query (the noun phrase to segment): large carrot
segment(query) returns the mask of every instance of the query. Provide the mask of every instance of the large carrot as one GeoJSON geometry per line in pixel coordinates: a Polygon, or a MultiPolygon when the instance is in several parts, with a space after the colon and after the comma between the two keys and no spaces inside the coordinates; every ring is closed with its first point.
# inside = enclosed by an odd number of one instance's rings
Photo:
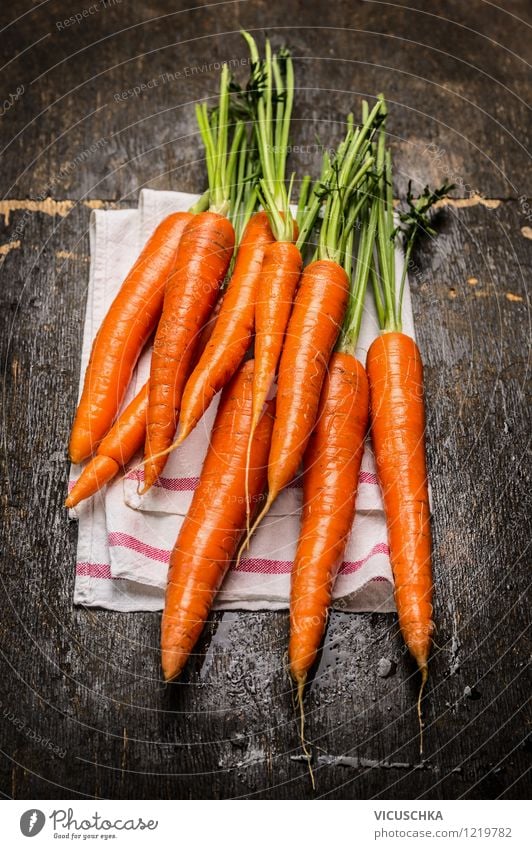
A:
{"type": "Polygon", "coordinates": [[[274,429],[268,467],[268,478],[269,490],[267,504],[268,508],[278,494],[294,477],[298,469],[316,418],[320,395],[330,356],[343,321],[348,295],[348,277],[342,266],[332,260],[317,260],[309,265],[303,273],[286,334],[286,339],[279,366],[276,421],[274,429]]]}
{"type": "Polygon", "coordinates": [[[234,245],[234,231],[228,217],[211,212],[206,212],[195,216],[183,233],[179,250],[178,267],[167,284],[162,315],[156,332],[150,370],[150,381],[145,450],[144,493],[155,483],[165,465],[166,457],[160,455],[168,449],[174,437],[182,392],[202,329],[214,305],[220,285],[228,268],[234,245]]]}
{"type": "Polygon", "coordinates": [[[82,392],[71,433],[69,451],[72,462],[79,463],[92,454],[111,426],[124,397],[140,352],[153,331],[161,313],[166,282],[176,266],[178,248],[184,229],[193,217],[191,212],[178,212],[168,216],[160,223],[142,251],[122,285],[103,322],[94,341],[82,392]]]}
{"type": "Polygon", "coordinates": [[[148,403],[148,381],[117,419],[98,447],[97,453],[85,467],[65,501],[65,507],[72,508],[95,493],[116,476],[120,468],[128,463],[141,447],[144,441],[146,429],[146,415],[148,403]]]}
{"type": "Polygon", "coordinates": [[[373,275],[375,300],[382,332],[369,348],[367,359],[370,394],[370,420],[378,475],[383,495],[387,523],[391,562],[395,584],[395,598],[402,635],[421,672],[421,684],[418,701],[418,713],[420,725],[420,748],[422,752],[421,698],[428,676],[428,662],[434,629],[432,618],[432,578],[430,517],[424,435],[425,427],[422,360],[415,341],[402,332],[402,302],[408,264],[415,238],[421,226],[429,235],[436,235],[426,219],[430,207],[453,187],[445,184],[435,192],[426,189],[416,202],[408,192],[408,212],[400,214],[401,226],[395,227],[392,187],[391,154],[385,149],[384,126],[379,137],[377,167],[380,174],[378,185],[378,272],[373,275]],[[403,273],[398,288],[395,275],[395,236],[402,233],[405,256],[403,273]]]}
{"type": "Polygon", "coordinates": [[[415,340],[401,332],[385,332],[375,340],[368,351],[367,366],[371,396],[371,429],[379,480],[382,490],[387,521],[391,563],[395,582],[395,597],[401,631],[406,644],[418,665],[425,683],[434,627],[432,620],[432,584],[430,516],[424,442],[425,419],[423,395],[423,372],[421,358],[415,340]]]}
{"type": "Polygon", "coordinates": [[[265,248],[274,238],[265,212],[258,212],[252,216],[244,232],[238,249],[236,262],[212,335],[187,383],[183,394],[180,417],[180,430],[177,445],[184,440],[195,426],[211,402],[214,396],[228,381],[233,375],[249,347],[254,325],[255,303],[265,248]]]}
{"type": "MultiPolygon", "coordinates": [[[[337,351],[332,355],[322,393],[315,426],[304,456],[303,467],[303,508],[299,540],[291,580],[289,663],[292,676],[297,684],[303,722],[303,691],[308,673],[315,660],[325,629],[335,579],[343,558],[354,518],[358,480],[368,423],[369,407],[369,388],[365,369],[355,355],[375,238],[377,203],[373,202],[370,212],[365,208],[359,212],[358,228],[360,237],[358,241],[354,273],[352,267],[353,229],[347,234],[344,266],[352,281],[348,308],[337,351]]],[[[368,178],[366,193],[372,188],[368,178]]]]}
{"type": "MultiPolygon", "coordinates": [[[[318,258],[305,268],[301,277],[287,329],[279,366],[276,417],[268,465],[268,496],[264,507],[247,537],[246,542],[279,493],[294,477],[299,467],[315,422],[322,388],[329,360],[343,322],[348,298],[349,280],[342,263],[345,251],[347,204],[356,194],[372,165],[371,140],[382,107],[379,101],[360,127],[354,130],[350,123],[347,135],[327,173],[325,187],[328,193],[317,253],[318,258]]],[[[297,241],[299,245],[309,230],[304,221],[297,241]]],[[[313,199],[308,213],[315,221],[317,205],[313,199]]]]}
{"type": "Polygon", "coordinates": [[[180,409],[183,390],[201,330],[213,307],[221,284],[228,269],[233,252],[235,236],[233,226],[227,215],[230,210],[231,184],[244,134],[244,123],[238,121],[230,149],[228,145],[230,74],[225,64],[221,76],[219,106],[216,113],[209,115],[205,104],[197,109],[198,124],[205,145],[209,185],[209,210],[194,217],[183,233],[178,253],[176,270],[167,283],[162,314],[156,333],[150,371],[150,382],[144,464],[144,483],[142,491],[146,492],[156,481],[165,465],[167,454],[171,450],[180,409]]]}
{"type": "Polygon", "coordinates": [[[320,402],[316,424],[305,453],[303,481],[303,509],[300,533],[291,580],[289,660],[291,673],[302,694],[308,672],[313,664],[324,633],[335,579],[343,558],[354,517],[358,476],[362,458],[368,419],[368,384],[365,370],[359,361],[349,353],[337,352],[332,355],[320,402]]]}
{"type": "MultiPolygon", "coordinates": [[[[253,360],[244,363],[223,391],[199,483],[171,556],[161,630],[162,667],[165,680],[171,680],[180,674],[204,626],[215,596],[230,565],[246,523],[245,472],[248,437],[251,419],[253,360]]],[[[256,430],[252,447],[249,480],[249,497],[254,505],[261,497],[266,481],[266,466],[273,422],[273,402],[269,402],[256,430]]]]}

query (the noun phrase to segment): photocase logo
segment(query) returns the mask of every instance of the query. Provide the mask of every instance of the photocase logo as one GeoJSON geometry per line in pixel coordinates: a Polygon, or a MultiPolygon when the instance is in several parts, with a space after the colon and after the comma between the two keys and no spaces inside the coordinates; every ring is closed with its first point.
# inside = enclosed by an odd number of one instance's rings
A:
{"type": "Polygon", "coordinates": [[[33,837],[40,833],[45,823],[45,816],[43,812],[37,809],[30,809],[23,814],[20,819],[20,828],[23,835],[27,837],[33,837]]]}

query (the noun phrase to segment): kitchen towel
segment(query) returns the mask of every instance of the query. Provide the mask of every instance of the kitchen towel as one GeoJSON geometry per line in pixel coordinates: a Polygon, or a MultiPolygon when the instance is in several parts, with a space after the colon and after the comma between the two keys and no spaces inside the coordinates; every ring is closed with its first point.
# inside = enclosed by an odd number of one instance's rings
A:
{"type": "MultiPolygon", "coordinates": [[[[162,609],[169,554],[189,505],[201,469],[216,408],[216,399],[189,439],[171,455],[158,485],[142,498],[138,494],[139,472],[131,471],[70,513],[79,523],[74,602],[78,604],[128,611],[162,609]]],[[[80,380],[84,375],[93,339],[109,305],[140,250],[157,224],[170,212],[187,209],[196,198],[184,193],[142,190],[138,210],[96,210],[91,213],[90,232],[91,259],[80,380]]],[[[215,605],[219,609],[280,609],[288,607],[290,569],[297,539],[302,491],[297,480],[278,499],[269,516],[263,522],[238,568],[229,571],[215,605]]],[[[348,611],[394,611],[391,575],[382,502],[375,471],[374,460],[368,441],[360,474],[355,523],[334,592],[334,606],[348,611]]],[[[357,354],[363,362],[369,345],[379,331],[370,295],[366,302],[357,354]]],[[[146,351],[141,357],[125,403],[139,390],[148,376],[150,352],[146,351]]],[[[408,284],[405,293],[403,322],[405,332],[414,334],[408,284]]],[[[70,486],[79,474],[80,468],[72,465],[70,486]]],[[[403,257],[398,250],[396,260],[399,274],[403,257]]]]}

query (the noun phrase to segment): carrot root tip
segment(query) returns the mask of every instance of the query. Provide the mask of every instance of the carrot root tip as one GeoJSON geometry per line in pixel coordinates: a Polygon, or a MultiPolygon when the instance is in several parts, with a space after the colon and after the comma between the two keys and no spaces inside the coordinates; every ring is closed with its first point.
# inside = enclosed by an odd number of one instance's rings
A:
{"type": "Polygon", "coordinates": [[[426,662],[420,665],[421,681],[417,703],[417,712],[419,725],[420,739],[420,756],[422,759],[423,753],[423,720],[421,706],[424,688],[428,680],[428,666],[426,662]]]}
{"type": "Polygon", "coordinates": [[[302,747],[307,762],[311,783],[314,791],[316,788],[315,779],[312,764],[312,752],[309,748],[305,735],[305,722],[304,699],[304,693],[307,677],[305,673],[296,676],[297,690],[297,698],[299,709],[299,734],[302,747]]]}
{"type": "Polygon", "coordinates": [[[165,683],[169,683],[179,676],[186,662],[188,655],[183,656],[183,654],[179,652],[168,650],[167,652],[163,651],[161,661],[163,676],[165,683]]]}

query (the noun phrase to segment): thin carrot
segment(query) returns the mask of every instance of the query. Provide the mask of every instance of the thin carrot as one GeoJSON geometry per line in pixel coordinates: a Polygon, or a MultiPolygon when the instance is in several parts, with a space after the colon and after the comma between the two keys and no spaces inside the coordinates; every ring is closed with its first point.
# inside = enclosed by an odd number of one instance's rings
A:
{"type": "Polygon", "coordinates": [[[342,561],[354,518],[358,479],[364,447],[368,418],[368,384],[365,369],[355,357],[346,352],[334,352],[331,358],[321,397],[316,424],[306,449],[303,465],[303,507],[300,532],[291,578],[289,660],[291,674],[296,684],[300,713],[300,732],[302,745],[308,757],[304,731],[303,695],[308,673],[314,663],[325,631],[334,583],[342,561]]]}
{"type": "Polygon", "coordinates": [[[98,447],[97,453],[85,467],[65,501],[65,507],[71,508],[92,495],[115,477],[121,467],[126,465],[143,444],[146,427],[146,414],[148,403],[148,381],[117,419],[98,447]]]}
{"type": "Polygon", "coordinates": [[[425,449],[425,420],[422,360],[416,342],[402,331],[402,303],[408,263],[415,238],[421,226],[429,235],[436,235],[427,220],[427,214],[433,203],[445,195],[452,187],[445,185],[433,193],[427,188],[416,202],[408,193],[409,212],[400,214],[401,225],[396,229],[393,204],[391,154],[385,149],[384,126],[379,137],[377,164],[379,173],[378,192],[378,272],[373,275],[375,298],[382,332],[368,350],[367,367],[370,390],[370,420],[378,475],[384,501],[391,561],[395,584],[395,597],[402,636],[421,673],[421,683],[417,705],[420,728],[420,753],[423,749],[421,706],[422,693],[428,677],[428,663],[434,629],[432,618],[432,580],[430,514],[425,449]],[[397,288],[395,275],[395,236],[402,233],[405,250],[404,270],[397,288]]]}
{"type": "Polygon", "coordinates": [[[235,267],[224,297],[220,312],[209,341],[186,385],[183,395],[180,417],[180,431],[176,445],[181,443],[193,429],[211,402],[215,394],[225,385],[235,372],[249,346],[253,330],[256,295],[265,248],[274,239],[265,212],[257,212],[249,221],[238,249],[235,267]]]}
{"type": "Polygon", "coordinates": [[[167,283],[162,314],[155,337],[150,373],[150,384],[145,447],[143,492],[148,491],[160,475],[172,446],[181,404],[182,395],[197,345],[200,332],[214,305],[221,284],[229,267],[233,251],[235,235],[233,226],[227,215],[230,209],[231,183],[244,133],[243,122],[237,123],[231,147],[228,148],[229,71],[225,64],[221,75],[219,109],[210,119],[205,105],[197,108],[197,118],[206,149],[209,184],[209,211],[196,215],[184,231],[179,247],[176,270],[167,283]]]}
{"type": "Polygon", "coordinates": [[[111,426],[124,397],[140,352],[153,331],[162,311],[165,284],[176,266],[178,248],[184,229],[193,217],[191,212],[179,212],[170,215],[162,221],[148,241],[122,285],[103,322],[94,341],[82,392],[71,433],[69,451],[72,462],[79,463],[92,454],[111,426]]]}
{"type": "Polygon", "coordinates": [[[276,241],[267,248],[264,256],[262,272],[255,308],[255,357],[256,365],[254,377],[252,425],[250,435],[250,445],[254,430],[258,423],[263,406],[274,381],[289,320],[292,311],[295,293],[301,275],[302,263],[301,251],[293,244],[286,241],[276,241]]]}
{"type": "Polygon", "coordinates": [[[252,65],[261,81],[257,96],[253,102],[252,116],[263,177],[260,181],[260,191],[275,240],[265,248],[261,277],[257,287],[255,311],[255,365],[253,395],[253,415],[249,438],[250,452],[254,432],[259,420],[264,403],[273,384],[302,266],[301,250],[293,244],[297,228],[290,211],[290,190],[285,187],[285,175],[289,133],[294,91],[294,76],[292,60],[286,48],[272,56],[270,42],[266,40],[264,62],[260,61],[256,43],[248,33],[243,33],[249,47],[252,65]]]}
{"type": "MultiPolygon", "coordinates": [[[[251,416],[253,360],[244,363],[223,391],[199,483],[171,556],[166,596],[161,628],[162,667],[165,680],[169,681],[180,674],[204,626],[215,596],[230,565],[246,522],[245,475],[246,455],[251,416]]],[[[249,481],[249,498],[255,505],[261,497],[266,481],[266,466],[273,422],[273,400],[266,407],[254,436],[249,481]]]]}
{"type": "Polygon", "coordinates": [[[228,268],[234,245],[234,233],[232,225],[227,217],[209,211],[195,216],[183,234],[179,250],[179,265],[167,284],[162,315],[156,332],[150,370],[150,382],[145,449],[144,493],[154,484],[165,465],[166,457],[161,455],[171,444],[175,432],[182,394],[201,331],[214,305],[220,285],[228,268]]]}
{"type": "MultiPolygon", "coordinates": [[[[303,692],[308,673],[314,662],[324,633],[335,579],[343,558],[354,518],[358,480],[368,423],[369,409],[369,389],[365,368],[355,355],[375,236],[377,205],[374,201],[370,213],[364,209],[358,223],[360,234],[348,308],[337,351],[332,355],[322,393],[315,426],[304,456],[303,467],[303,508],[299,539],[291,579],[289,662],[291,674],[297,685],[303,724],[303,692]]],[[[354,232],[351,228],[347,238],[345,264],[346,272],[351,276],[354,232]]]]}

